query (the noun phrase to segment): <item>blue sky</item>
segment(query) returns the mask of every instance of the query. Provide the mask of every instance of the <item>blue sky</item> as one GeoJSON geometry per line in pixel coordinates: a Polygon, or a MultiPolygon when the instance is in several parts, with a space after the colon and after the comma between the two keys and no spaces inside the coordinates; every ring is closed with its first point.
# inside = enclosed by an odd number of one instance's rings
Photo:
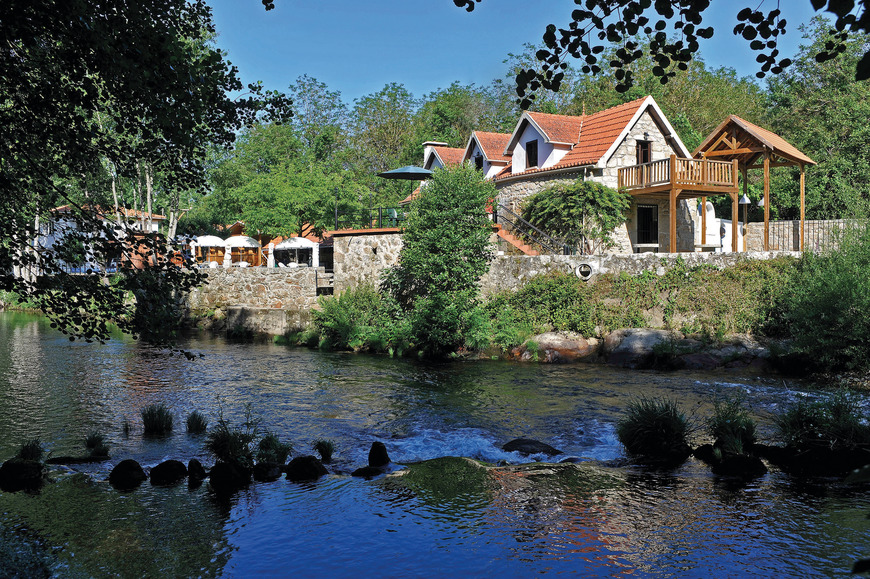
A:
{"type": "MultiPolygon", "coordinates": [[[[520,53],[524,43],[539,43],[547,23],[564,26],[576,4],[570,0],[483,0],[471,14],[456,7],[451,0],[276,0],[276,9],[266,12],[259,0],[210,0],[219,34],[218,45],[229,53],[229,60],[239,67],[244,83],[262,80],[267,88],[284,90],[300,75],[308,74],[341,93],[346,103],[376,91],[391,82],[401,83],[418,98],[454,81],[484,85],[506,73],[505,59],[509,53],[520,53]]],[[[754,75],[758,66],[747,42],[732,35],[738,9],[751,4],[754,9],[760,0],[729,1],[714,0],[705,17],[705,24],[715,26],[714,38],[702,43],[702,56],[710,67],[731,66],[742,75],[754,75]]],[[[801,40],[797,24],[808,22],[814,13],[808,0],[788,0],[781,3],[790,27],[779,48],[784,56],[794,54],[801,40]]],[[[765,0],[763,10],[776,8],[776,0],[765,0]]]]}

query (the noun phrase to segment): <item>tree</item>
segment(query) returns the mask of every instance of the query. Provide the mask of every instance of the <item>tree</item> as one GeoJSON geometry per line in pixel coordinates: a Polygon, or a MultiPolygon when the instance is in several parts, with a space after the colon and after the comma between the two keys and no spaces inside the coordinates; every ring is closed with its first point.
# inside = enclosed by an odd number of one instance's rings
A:
{"type": "MultiPolygon", "coordinates": [[[[870,47],[870,35],[856,33],[847,42],[840,58],[821,62],[812,56],[832,41],[829,23],[817,16],[808,26],[801,28],[807,43],[802,46],[791,69],[768,81],[768,121],[775,131],[819,163],[808,171],[806,194],[807,216],[811,218],[829,218],[866,216],[870,210],[870,132],[867,121],[870,116],[870,81],[856,81],[852,74],[855,64],[870,47]]],[[[776,207],[780,216],[794,219],[799,217],[799,170],[776,171],[773,190],[775,194],[770,206],[776,207]]]]}
{"type": "Polygon", "coordinates": [[[541,191],[529,198],[523,209],[523,217],[532,224],[557,238],[561,238],[565,243],[574,247],[579,247],[582,254],[593,254],[614,246],[613,235],[614,230],[625,222],[627,212],[630,206],[630,195],[609,188],[594,182],[576,181],[569,184],[558,184],[541,191]]]}
{"type": "Polygon", "coordinates": [[[398,264],[389,270],[382,284],[409,313],[417,349],[435,356],[455,351],[467,342],[470,334],[482,317],[477,301],[479,279],[487,270],[492,254],[489,240],[491,225],[485,210],[487,203],[497,195],[494,185],[470,164],[436,170],[413,204],[403,237],[403,245],[398,264]]]}
{"type": "Polygon", "coordinates": [[[172,265],[173,251],[162,238],[141,237],[87,209],[71,196],[70,183],[84,184],[90,176],[109,173],[117,178],[135,179],[143,163],[171,189],[204,191],[208,146],[229,147],[237,131],[263,113],[283,120],[289,113],[289,103],[281,94],[265,92],[260,85],[249,85],[249,94],[232,101],[227,95],[244,89],[235,70],[208,41],[216,35],[209,7],[201,0],[96,0],[76,2],[8,0],[0,4],[0,32],[3,38],[0,65],[0,214],[5,223],[0,252],[0,285],[36,301],[53,323],[68,334],[89,339],[107,339],[110,320],[132,335],[164,339],[165,320],[143,314],[152,306],[175,303],[170,296],[197,283],[198,275],[172,265]],[[123,269],[117,282],[108,284],[99,276],[66,276],[56,255],[33,244],[33,240],[52,206],[72,202],[81,238],[99,259],[122,247],[131,261],[145,261],[146,269],[123,269]],[[37,267],[45,276],[12,275],[37,267]]]}
{"type": "MultiPolygon", "coordinates": [[[[543,39],[545,46],[535,54],[540,66],[521,70],[516,77],[518,99],[523,109],[528,108],[536,98],[535,94],[540,88],[558,92],[564,79],[569,57],[582,60],[582,72],[597,74],[609,65],[614,71],[617,92],[626,92],[634,83],[633,63],[647,54],[657,63],[652,73],[664,84],[676,75],[672,63],[678,70],[687,70],[688,64],[700,50],[699,40],[711,38],[714,32],[713,26],[703,26],[704,13],[710,6],[710,0],[585,0],[580,8],[574,10],[567,26],[560,28],[552,24],[547,26],[543,39]],[[604,40],[622,45],[608,62],[601,57],[605,49],[604,40]],[[643,50],[636,36],[641,33],[651,38],[648,50],[643,50]],[[678,37],[669,38],[666,30],[670,27],[678,32],[678,37]]],[[[765,13],[759,9],[745,8],[736,12],[739,23],[733,30],[734,34],[742,36],[758,54],[757,59],[761,66],[757,76],[762,79],[769,73],[778,74],[790,66],[791,59],[779,58],[778,37],[787,31],[787,21],[777,3],[777,8],[765,13]]],[[[838,16],[833,26],[834,36],[815,56],[819,61],[830,60],[843,52],[843,44],[851,34],[870,32],[870,15],[863,0],[809,0],[816,11],[824,9],[838,16]]],[[[855,77],[858,81],[870,78],[870,49],[856,62],[855,77]]],[[[455,5],[473,12],[476,0],[454,0],[455,5]]]]}
{"type": "Polygon", "coordinates": [[[327,85],[308,75],[301,75],[290,88],[290,95],[294,103],[293,126],[307,148],[312,151],[316,160],[325,161],[346,146],[346,137],[348,121],[347,105],[342,101],[340,92],[328,90],[327,85]]]}

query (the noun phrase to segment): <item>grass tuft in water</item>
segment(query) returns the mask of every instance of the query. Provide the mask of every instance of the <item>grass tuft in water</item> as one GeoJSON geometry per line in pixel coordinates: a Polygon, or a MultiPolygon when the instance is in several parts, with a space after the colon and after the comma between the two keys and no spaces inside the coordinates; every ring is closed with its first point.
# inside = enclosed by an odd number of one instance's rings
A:
{"type": "Polygon", "coordinates": [[[860,399],[854,394],[842,390],[835,393],[825,400],[813,402],[801,400],[781,414],[775,417],[776,435],[789,447],[799,450],[807,450],[812,448],[825,447],[832,449],[852,449],[870,445],[870,425],[860,405],[860,399]]]}
{"type": "Polygon", "coordinates": [[[707,430],[714,440],[714,445],[723,452],[731,454],[742,454],[756,442],[756,423],[744,406],[742,398],[738,397],[726,397],[726,398],[714,400],[714,413],[707,421],[707,430]]]}
{"type": "Polygon", "coordinates": [[[663,458],[686,452],[687,446],[687,436],[690,430],[689,420],[674,401],[662,398],[641,397],[630,402],[626,410],[627,414],[617,424],[617,436],[629,454],[649,458],[663,458]]]}
{"type": "Polygon", "coordinates": [[[244,469],[249,469],[253,467],[253,456],[252,445],[258,434],[259,421],[253,418],[250,404],[247,404],[245,412],[245,421],[240,428],[231,426],[228,420],[224,419],[222,407],[220,408],[217,425],[209,432],[205,445],[206,450],[212,454],[219,461],[234,464],[244,469]]]}
{"type": "Polygon", "coordinates": [[[335,445],[334,441],[327,439],[317,439],[313,445],[313,449],[320,455],[322,462],[327,463],[331,462],[335,449],[335,445]]]}
{"type": "Polygon", "coordinates": [[[107,457],[109,454],[109,446],[106,442],[105,435],[97,431],[92,431],[85,439],[85,446],[88,450],[91,457],[107,457]]]}
{"type": "Polygon", "coordinates": [[[199,434],[204,433],[207,429],[208,421],[205,415],[196,410],[195,410],[189,414],[186,420],[187,432],[193,434],[199,434]]]}
{"type": "Polygon", "coordinates": [[[44,453],[41,441],[38,439],[32,439],[22,444],[16,456],[18,458],[23,460],[36,461],[38,462],[42,460],[44,453]]]}
{"type": "Polygon", "coordinates": [[[149,435],[164,435],[172,431],[173,425],[173,417],[171,411],[162,403],[150,405],[142,409],[141,413],[144,429],[144,434],[149,435]]]}
{"type": "Polygon", "coordinates": [[[273,433],[267,432],[263,438],[259,442],[256,458],[257,462],[265,462],[281,464],[285,464],[289,455],[292,450],[291,444],[281,442],[277,435],[273,433]]]}

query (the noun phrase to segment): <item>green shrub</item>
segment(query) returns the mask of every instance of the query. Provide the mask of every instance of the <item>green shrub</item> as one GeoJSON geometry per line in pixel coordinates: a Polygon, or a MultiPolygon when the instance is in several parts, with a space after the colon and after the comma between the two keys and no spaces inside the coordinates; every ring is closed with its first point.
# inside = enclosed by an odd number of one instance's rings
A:
{"type": "Polygon", "coordinates": [[[707,428],[709,433],[713,438],[717,447],[728,453],[742,454],[756,442],[756,423],[744,407],[742,399],[738,397],[728,397],[714,401],[714,413],[707,421],[707,428]]]}
{"type": "Polygon", "coordinates": [[[264,437],[259,442],[256,458],[257,462],[268,462],[272,463],[285,464],[289,455],[292,450],[292,445],[281,442],[277,435],[273,433],[266,433],[264,437]]]}
{"type": "Polygon", "coordinates": [[[802,400],[775,417],[776,435],[788,446],[802,451],[818,447],[824,447],[832,449],[852,449],[870,445],[870,426],[865,415],[860,406],[860,399],[855,395],[841,389],[825,400],[812,402],[802,400]]]}
{"type": "Polygon", "coordinates": [[[367,350],[376,352],[403,351],[407,348],[407,332],[400,319],[398,306],[388,294],[382,293],[370,285],[364,285],[343,292],[336,296],[321,296],[318,300],[321,309],[312,312],[313,326],[318,333],[303,336],[307,343],[312,343],[316,337],[321,347],[335,349],[367,350]]]}
{"type": "Polygon", "coordinates": [[[187,432],[193,434],[199,434],[204,433],[207,429],[208,421],[205,415],[194,409],[188,416],[186,420],[187,432]]]}
{"type": "Polygon", "coordinates": [[[793,290],[785,296],[784,324],[792,337],[795,349],[819,371],[870,370],[870,316],[866,315],[870,308],[870,234],[870,228],[847,230],[839,240],[839,248],[820,255],[805,254],[792,283],[793,290]]]}
{"type": "Polygon", "coordinates": [[[259,421],[253,418],[249,404],[245,411],[245,420],[240,428],[231,426],[229,422],[224,418],[222,408],[219,412],[218,423],[208,434],[205,447],[218,461],[234,464],[244,469],[249,469],[253,467],[253,456],[252,443],[257,439],[259,421]]]}
{"type": "Polygon", "coordinates": [[[150,405],[141,410],[141,414],[145,435],[163,435],[172,431],[173,425],[173,417],[171,411],[162,403],[150,405]]]}
{"type": "Polygon", "coordinates": [[[85,439],[85,446],[91,457],[107,457],[109,454],[109,447],[105,439],[105,435],[97,431],[93,431],[87,435],[85,439]]]}
{"type": "Polygon", "coordinates": [[[661,398],[642,397],[631,401],[628,405],[625,416],[618,422],[616,431],[618,438],[629,454],[649,458],[661,458],[684,452],[687,447],[687,436],[690,430],[689,421],[674,401],[661,398]]]}
{"type": "Polygon", "coordinates": [[[313,449],[320,455],[322,462],[327,463],[331,462],[335,449],[335,445],[333,441],[328,439],[317,439],[313,445],[313,449]]]}
{"type": "Polygon", "coordinates": [[[22,444],[16,456],[18,458],[24,460],[36,461],[38,462],[42,460],[44,454],[44,450],[39,439],[32,439],[22,444]]]}

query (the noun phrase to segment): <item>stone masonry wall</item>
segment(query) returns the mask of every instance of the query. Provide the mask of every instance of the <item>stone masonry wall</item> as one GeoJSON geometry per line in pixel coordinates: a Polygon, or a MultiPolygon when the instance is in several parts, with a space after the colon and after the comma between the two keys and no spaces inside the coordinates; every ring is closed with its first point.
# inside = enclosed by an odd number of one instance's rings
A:
{"type": "Polygon", "coordinates": [[[371,234],[361,233],[356,235],[338,236],[334,237],[334,285],[336,293],[368,283],[375,285],[379,284],[381,271],[398,263],[399,255],[403,245],[401,235],[397,233],[391,233],[371,234]]]}
{"type": "Polygon", "coordinates": [[[689,267],[704,264],[708,264],[719,268],[730,267],[742,260],[765,260],[784,255],[797,258],[800,254],[796,252],[748,252],[746,253],[701,253],[655,254],[651,253],[595,256],[573,256],[553,255],[531,256],[499,256],[493,259],[488,273],[484,275],[481,281],[481,292],[483,296],[488,296],[504,290],[516,290],[537,275],[560,272],[568,273],[575,272],[579,265],[586,264],[592,266],[593,276],[601,274],[625,272],[634,276],[645,271],[654,271],[661,276],[681,258],[689,267]]]}

